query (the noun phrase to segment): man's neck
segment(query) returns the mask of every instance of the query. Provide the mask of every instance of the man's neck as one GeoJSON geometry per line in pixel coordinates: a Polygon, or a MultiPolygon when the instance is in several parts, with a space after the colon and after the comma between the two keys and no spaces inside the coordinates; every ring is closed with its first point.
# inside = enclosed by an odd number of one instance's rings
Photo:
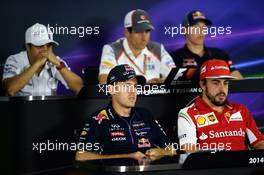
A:
{"type": "Polygon", "coordinates": [[[118,115],[122,117],[129,117],[131,112],[131,108],[128,108],[124,107],[117,103],[113,102],[112,103],[113,108],[118,115]]]}
{"type": "Polygon", "coordinates": [[[135,51],[132,50],[133,53],[135,57],[137,57],[141,54],[141,50],[133,50],[135,51]]]}
{"type": "Polygon", "coordinates": [[[202,98],[205,103],[215,111],[220,112],[218,113],[223,113],[224,109],[224,105],[222,106],[217,106],[211,103],[211,102],[208,98],[203,96],[202,98]]]}
{"type": "Polygon", "coordinates": [[[190,43],[192,42],[187,42],[187,46],[190,51],[200,56],[200,57],[203,56],[204,52],[204,45],[197,45],[190,43]]]}
{"type": "Polygon", "coordinates": [[[141,49],[137,49],[134,47],[132,47],[134,46],[130,44],[128,40],[127,39],[128,46],[132,52],[135,57],[139,56],[141,54],[142,50],[141,49]]]}

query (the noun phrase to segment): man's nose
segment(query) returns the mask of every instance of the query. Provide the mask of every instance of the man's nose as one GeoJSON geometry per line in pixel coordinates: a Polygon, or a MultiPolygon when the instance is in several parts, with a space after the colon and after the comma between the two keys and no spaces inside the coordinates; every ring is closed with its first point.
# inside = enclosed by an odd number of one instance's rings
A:
{"type": "Polygon", "coordinates": [[[222,82],[219,84],[219,88],[222,92],[224,90],[226,85],[225,86],[224,82],[222,82]]]}
{"type": "Polygon", "coordinates": [[[148,31],[144,31],[143,33],[142,31],[142,38],[143,40],[147,40],[149,33],[148,31]]]}
{"type": "Polygon", "coordinates": [[[48,49],[48,47],[46,43],[45,45],[44,45],[40,47],[42,51],[47,51],[48,49]]]}
{"type": "Polygon", "coordinates": [[[135,86],[131,85],[129,88],[129,93],[131,93],[132,94],[137,93],[137,88],[135,86]]]}

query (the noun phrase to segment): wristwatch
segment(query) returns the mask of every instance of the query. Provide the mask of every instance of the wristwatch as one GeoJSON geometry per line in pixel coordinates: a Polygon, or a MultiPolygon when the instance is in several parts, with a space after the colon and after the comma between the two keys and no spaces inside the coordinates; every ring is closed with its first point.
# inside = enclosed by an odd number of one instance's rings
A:
{"type": "Polygon", "coordinates": [[[64,63],[64,62],[61,61],[59,65],[57,66],[56,67],[56,68],[58,71],[66,67],[64,63]]]}

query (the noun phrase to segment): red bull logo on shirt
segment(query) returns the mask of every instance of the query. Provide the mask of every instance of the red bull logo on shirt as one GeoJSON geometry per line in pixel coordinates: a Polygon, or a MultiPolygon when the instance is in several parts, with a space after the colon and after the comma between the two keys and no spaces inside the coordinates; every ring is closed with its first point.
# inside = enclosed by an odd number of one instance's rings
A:
{"type": "Polygon", "coordinates": [[[151,145],[149,141],[149,139],[143,138],[142,138],[138,140],[138,148],[151,147],[151,145]]]}
{"type": "Polygon", "coordinates": [[[94,119],[98,121],[98,124],[101,124],[102,120],[105,119],[109,120],[109,118],[107,114],[106,110],[102,110],[98,115],[93,117],[94,119]]]}

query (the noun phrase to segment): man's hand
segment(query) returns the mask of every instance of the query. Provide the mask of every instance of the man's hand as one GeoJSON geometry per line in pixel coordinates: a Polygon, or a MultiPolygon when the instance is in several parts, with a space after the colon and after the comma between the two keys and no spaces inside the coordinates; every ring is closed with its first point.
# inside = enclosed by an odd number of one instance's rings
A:
{"type": "Polygon", "coordinates": [[[58,66],[60,64],[60,60],[58,59],[51,49],[49,50],[48,50],[47,54],[47,58],[50,62],[56,66],[58,66]]]}
{"type": "Polygon", "coordinates": [[[146,153],[147,156],[157,156],[166,155],[166,153],[164,149],[160,148],[152,148],[146,151],[146,153]]]}
{"type": "Polygon", "coordinates": [[[161,158],[165,156],[171,156],[176,155],[176,152],[170,149],[156,148],[152,148],[146,151],[146,156],[147,156],[152,160],[156,160],[161,158]]]}
{"type": "Polygon", "coordinates": [[[39,68],[44,67],[42,66],[46,63],[47,59],[47,52],[42,52],[38,54],[37,58],[33,63],[32,65],[36,65],[38,69],[39,68]]]}
{"type": "Polygon", "coordinates": [[[157,160],[165,156],[166,154],[165,155],[165,150],[161,148],[154,148],[150,149],[146,151],[146,156],[147,154],[148,158],[152,160],[152,161],[157,160]]]}
{"type": "Polygon", "coordinates": [[[37,67],[41,67],[47,62],[45,61],[49,61],[56,66],[58,66],[60,63],[60,61],[56,56],[51,49],[50,50],[41,52],[37,57],[36,61],[32,64],[36,64],[39,66],[37,67]]]}
{"type": "Polygon", "coordinates": [[[257,143],[254,147],[256,149],[263,149],[264,151],[264,141],[261,141],[257,143]]]}
{"type": "Polygon", "coordinates": [[[132,153],[129,154],[129,157],[137,160],[141,160],[141,159],[146,157],[146,155],[139,151],[132,153]]]}

